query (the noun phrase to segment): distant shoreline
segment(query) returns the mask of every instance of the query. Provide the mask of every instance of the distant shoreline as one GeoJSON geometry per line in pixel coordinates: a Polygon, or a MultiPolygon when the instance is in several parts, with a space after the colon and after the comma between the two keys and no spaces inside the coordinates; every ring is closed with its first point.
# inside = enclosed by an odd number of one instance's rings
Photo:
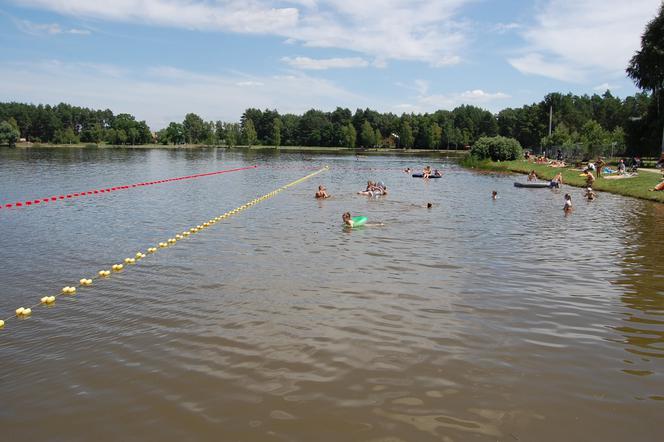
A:
{"type": "Polygon", "coordinates": [[[283,153],[294,153],[356,155],[418,155],[429,156],[433,155],[460,156],[465,155],[468,151],[461,149],[457,150],[403,149],[374,148],[370,149],[353,149],[341,147],[295,146],[282,146],[278,147],[268,146],[235,146],[231,148],[223,145],[190,144],[172,145],[155,144],[133,145],[117,145],[101,144],[97,145],[90,143],[66,144],[36,143],[24,143],[16,143],[16,148],[24,149],[35,148],[63,149],[76,148],[103,149],[219,149],[230,151],[246,152],[246,151],[283,153]]]}

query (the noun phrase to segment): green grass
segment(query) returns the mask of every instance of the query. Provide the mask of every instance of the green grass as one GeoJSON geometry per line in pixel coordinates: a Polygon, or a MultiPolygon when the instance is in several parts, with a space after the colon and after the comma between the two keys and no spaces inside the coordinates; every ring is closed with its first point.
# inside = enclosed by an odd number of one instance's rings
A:
{"type": "MultiPolygon", "coordinates": [[[[546,165],[536,164],[523,160],[500,162],[472,160],[463,159],[460,163],[465,167],[483,170],[523,173],[527,174],[533,169],[541,180],[551,180],[557,173],[562,172],[564,184],[580,187],[586,187],[585,177],[581,176],[579,169],[565,168],[553,168],[546,165]]],[[[613,179],[597,178],[592,188],[597,191],[604,191],[616,194],[664,203],[664,191],[656,192],[648,191],[661,181],[661,174],[647,171],[640,171],[636,177],[612,180],[613,179]]]]}

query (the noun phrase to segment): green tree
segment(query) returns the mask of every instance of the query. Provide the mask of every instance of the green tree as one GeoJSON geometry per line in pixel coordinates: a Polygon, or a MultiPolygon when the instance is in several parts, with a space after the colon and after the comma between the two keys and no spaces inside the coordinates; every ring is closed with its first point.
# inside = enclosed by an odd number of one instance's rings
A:
{"type": "Polygon", "coordinates": [[[209,127],[203,120],[201,117],[193,113],[187,113],[182,125],[186,142],[191,144],[200,143],[206,140],[209,136],[209,127]]]}
{"type": "Polygon", "coordinates": [[[0,122],[0,145],[9,145],[10,147],[14,147],[19,138],[20,133],[18,129],[12,126],[11,122],[5,121],[0,122]]]}
{"type": "Polygon", "coordinates": [[[256,144],[257,140],[257,133],[255,129],[254,124],[252,120],[248,118],[244,122],[243,130],[243,134],[244,142],[250,147],[255,144],[256,144]]]}
{"type": "Polygon", "coordinates": [[[119,145],[124,145],[127,143],[128,137],[127,132],[123,129],[118,129],[116,132],[116,143],[119,145]]]}
{"type": "Polygon", "coordinates": [[[516,139],[499,136],[493,137],[481,137],[472,147],[470,153],[473,156],[479,159],[485,159],[489,158],[495,161],[508,161],[520,158],[523,154],[521,145],[516,139]]]}
{"type": "Polygon", "coordinates": [[[350,148],[355,148],[356,144],[357,134],[355,128],[351,122],[349,122],[344,126],[342,127],[343,141],[343,146],[350,148]]]}
{"type": "Polygon", "coordinates": [[[400,134],[400,145],[404,148],[409,149],[413,147],[414,143],[414,139],[413,132],[411,126],[408,121],[404,121],[401,126],[400,134]]]}
{"type": "Polygon", "coordinates": [[[427,130],[427,144],[430,149],[435,149],[439,148],[441,142],[442,136],[442,130],[437,123],[433,123],[427,130]]]}
{"type": "MultiPolygon", "coordinates": [[[[645,31],[641,39],[641,49],[637,51],[630,61],[626,70],[629,77],[632,78],[640,89],[652,92],[658,104],[657,114],[661,115],[659,103],[662,97],[662,90],[664,87],[664,3],[662,3],[657,16],[646,25],[645,31]]],[[[664,156],[664,121],[659,121],[662,126],[661,152],[664,156]]]]}
{"type": "Polygon", "coordinates": [[[375,132],[370,123],[366,119],[361,127],[360,138],[360,144],[362,147],[369,148],[375,145],[375,132]]]}
{"type": "Polygon", "coordinates": [[[374,141],[376,147],[382,147],[383,143],[383,137],[379,128],[376,128],[375,130],[374,141]]]}
{"type": "Polygon", "coordinates": [[[241,137],[241,131],[239,123],[224,123],[224,139],[226,144],[230,149],[236,146],[241,137]]]}
{"type": "Polygon", "coordinates": [[[593,158],[601,154],[603,149],[608,143],[608,135],[598,122],[594,120],[588,120],[581,129],[580,138],[586,149],[586,154],[588,158],[593,158]]]}
{"type": "Polygon", "coordinates": [[[280,119],[275,117],[272,123],[272,142],[276,149],[277,148],[281,145],[281,132],[282,124],[280,119]]]}
{"type": "Polygon", "coordinates": [[[567,147],[571,145],[572,141],[572,137],[567,127],[564,123],[560,123],[554,130],[551,135],[546,137],[542,138],[541,143],[542,147],[549,149],[554,148],[567,147]]]}
{"type": "Polygon", "coordinates": [[[79,142],[79,138],[71,128],[61,129],[56,130],[54,135],[53,142],[56,144],[76,144],[79,142]]]}
{"type": "Polygon", "coordinates": [[[164,138],[166,139],[168,143],[181,144],[185,142],[185,134],[183,125],[175,122],[171,122],[165,130],[165,134],[164,138]]]}

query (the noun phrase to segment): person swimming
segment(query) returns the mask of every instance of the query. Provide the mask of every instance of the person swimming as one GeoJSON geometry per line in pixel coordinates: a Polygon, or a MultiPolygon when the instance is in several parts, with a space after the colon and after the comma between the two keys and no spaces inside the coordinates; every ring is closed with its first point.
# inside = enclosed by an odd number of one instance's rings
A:
{"type": "Polygon", "coordinates": [[[350,212],[346,212],[342,214],[342,219],[344,226],[349,227],[355,227],[360,225],[369,226],[384,226],[384,224],[380,222],[374,222],[370,223],[365,221],[367,217],[362,217],[361,216],[362,220],[360,224],[356,224],[356,220],[355,222],[350,212]]]}
{"type": "Polygon", "coordinates": [[[497,199],[497,191],[493,190],[495,191],[492,191],[492,199],[495,200],[497,199]]]}
{"type": "Polygon", "coordinates": [[[427,203],[427,208],[430,209],[432,208],[432,203],[430,202],[427,203]]]}
{"type": "Polygon", "coordinates": [[[318,199],[323,199],[328,198],[331,196],[326,192],[326,188],[322,185],[319,185],[318,190],[315,194],[315,198],[318,199]]]}

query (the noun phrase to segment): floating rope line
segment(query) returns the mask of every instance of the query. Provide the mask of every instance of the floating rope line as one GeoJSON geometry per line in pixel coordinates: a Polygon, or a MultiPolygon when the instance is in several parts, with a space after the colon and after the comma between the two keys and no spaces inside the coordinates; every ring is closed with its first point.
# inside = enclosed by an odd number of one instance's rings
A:
{"type": "Polygon", "coordinates": [[[49,296],[45,296],[41,298],[40,302],[28,307],[20,307],[16,310],[14,315],[0,321],[0,330],[4,327],[7,322],[13,319],[26,319],[32,315],[32,310],[40,306],[49,307],[55,306],[56,299],[62,296],[71,296],[76,294],[78,288],[88,287],[93,285],[94,281],[110,278],[113,273],[121,272],[128,267],[137,264],[142,260],[162,250],[174,245],[179,241],[199,232],[227,218],[237,214],[263,201],[273,197],[283,191],[327,170],[327,165],[317,171],[289,183],[262,196],[256,198],[234,209],[224,213],[203,223],[177,234],[163,242],[159,242],[156,247],[150,247],[144,252],[137,252],[134,257],[125,258],[122,263],[112,265],[110,269],[100,270],[97,275],[91,278],[86,278],[80,279],[77,285],[63,287],[59,293],[49,296]]]}
{"type": "Polygon", "coordinates": [[[243,170],[254,169],[259,166],[254,166],[244,167],[197,174],[146,182],[138,183],[127,185],[96,189],[80,192],[24,201],[20,202],[5,204],[0,204],[0,208],[25,207],[62,200],[89,195],[98,195],[133,188],[165,183],[170,182],[204,177],[243,170]]]}

